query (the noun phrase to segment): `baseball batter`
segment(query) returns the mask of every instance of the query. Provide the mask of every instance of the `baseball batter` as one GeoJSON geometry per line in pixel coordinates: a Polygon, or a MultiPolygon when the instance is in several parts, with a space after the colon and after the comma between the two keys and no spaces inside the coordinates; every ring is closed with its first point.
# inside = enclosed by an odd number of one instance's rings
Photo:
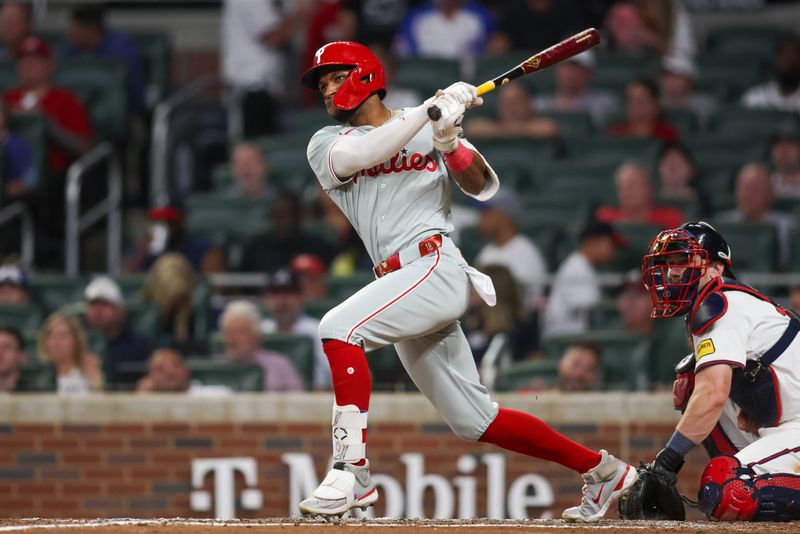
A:
{"type": "Polygon", "coordinates": [[[320,48],[301,83],[321,92],[329,114],[341,124],[320,129],[308,144],[308,159],[321,185],[352,223],[373,259],[376,280],[325,315],[318,329],[332,373],[335,399],[332,420],[334,466],[316,490],[300,504],[301,513],[337,517],[356,507],[365,509],[378,499],[366,456],[366,437],[371,381],[365,352],[393,343],[407,372],[424,395],[431,401],[456,434],[467,440],[489,442],[519,453],[554,461],[582,473],[588,489],[581,505],[565,511],[565,518],[586,521],[599,521],[611,503],[636,481],[635,470],[604,451],[596,452],[574,443],[531,415],[497,407],[480,381],[474,359],[457,319],[466,311],[470,282],[489,305],[494,305],[494,291],[490,279],[467,265],[459,251],[448,236],[453,229],[450,214],[451,183],[478,200],[487,200],[499,189],[499,178],[477,150],[458,135],[465,110],[483,103],[474,86],[458,81],[416,108],[393,111],[384,106],[385,84],[381,63],[368,48],[353,42],[334,42],[320,48]],[[425,113],[429,104],[436,104],[443,114],[432,124],[425,113]]]}
{"type": "Polygon", "coordinates": [[[687,452],[702,441],[713,457],[702,474],[698,498],[700,507],[708,517],[720,520],[800,520],[800,406],[800,322],[795,316],[752,288],[736,280],[731,270],[731,251],[723,237],[705,222],[694,222],[660,233],[652,243],[643,261],[643,278],[650,291],[654,306],[653,317],[670,317],[685,314],[694,347],[693,363],[679,368],[675,405],[685,410],[673,436],[647,468],[674,481],[687,452]]]}

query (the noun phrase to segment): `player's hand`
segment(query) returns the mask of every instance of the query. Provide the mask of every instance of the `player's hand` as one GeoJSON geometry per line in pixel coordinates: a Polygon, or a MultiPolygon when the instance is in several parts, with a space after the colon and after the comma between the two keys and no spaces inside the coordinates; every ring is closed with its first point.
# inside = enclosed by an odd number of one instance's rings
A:
{"type": "Polygon", "coordinates": [[[482,97],[477,96],[477,88],[470,84],[463,82],[456,82],[445,89],[437,91],[437,96],[444,94],[449,94],[456,98],[458,102],[464,104],[466,109],[479,106],[483,104],[483,100],[482,97]]]}
{"type": "Polygon", "coordinates": [[[740,430],[753,434],[757,434],[761,425],[759,424],[757,420],[745,411],[740,409],[739,413],[737,415],[737,425],[740,430]]]}
{"type": "Polygon", "coordinates": [[[443,153],[448,153],[454,151],[457,147],[458,137],[462,131],[461,126],[466,108],[464,103],[459,101],[457,97],[447,93],[443,93],[433,101],[441,111],[441,116],[437,121],[433,122],[433,143],[435,148],[443,153]]]}

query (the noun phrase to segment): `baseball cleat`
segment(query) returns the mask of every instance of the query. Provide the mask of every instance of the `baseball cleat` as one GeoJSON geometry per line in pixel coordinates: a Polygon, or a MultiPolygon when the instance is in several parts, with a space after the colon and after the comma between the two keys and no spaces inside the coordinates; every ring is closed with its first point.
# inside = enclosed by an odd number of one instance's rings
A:
{"type": "Polygon", "coordinates": [[[637,471],[631,466],[617,459],[605,450],[601,450],[601,460],[599,464],[582,475],[584,481],[582,501],[580,505],[566,509],[562,514],[562,519],[569,521],[586,522],[597,522],[603,517],[612,503],[629,491],[638,478],[637,471]]]}
{"type": "Polygon", "coordinates": [[[356,466],[349,463],[339,462],[335,463],[322,482],[314,491],[310,497],[302,501],[299,505],[299,509],[302,515],[328,517],[342,517],[355,507],[365,510],[376,502],[378,498],[378,492],[371,480],[368,459],[363,466],[356,466]]]}

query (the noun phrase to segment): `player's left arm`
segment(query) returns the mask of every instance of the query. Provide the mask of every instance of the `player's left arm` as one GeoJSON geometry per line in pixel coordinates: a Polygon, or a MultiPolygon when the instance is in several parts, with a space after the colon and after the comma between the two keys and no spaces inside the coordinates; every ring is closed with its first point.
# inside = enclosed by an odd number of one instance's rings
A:
{"type": "Polygon", "coordinates": [[[721,416],[730,391],[732,375],[732,369],[730,365],[722,363],[702,368],[695,376],[695,387],[686,409],[677,426],[677,430],[695,444],[700,444],[711,432],[721,416]]]}
{"type": "Polygon", "coordinates": [[[478,97],[474,86],[459,81],[445,90],[437,104],[441,112],[441,118],[433,123],[433,142],[436,149],[441,152],[450,174],[465,193],[480,200],[488,200],[499,189],[499,181],[496,174],[476,148],[465,139],[460,138],[465,110],[482,104],[482,99],[478,97]]]}

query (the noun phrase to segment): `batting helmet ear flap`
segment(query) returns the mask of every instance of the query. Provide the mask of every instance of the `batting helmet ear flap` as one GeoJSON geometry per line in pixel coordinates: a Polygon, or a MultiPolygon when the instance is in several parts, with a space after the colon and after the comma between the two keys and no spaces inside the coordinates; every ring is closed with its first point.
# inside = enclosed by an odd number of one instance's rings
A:
{"type": "Polygon", "coordinates": [[[338,89],[332,100],[334,107],[349,111],[357,107],[373,93],[377,91],[382,100],[386,94],[385,85],[385,80],[383,70],[376,58],[375,63],[368,61],[355,67],[350,73],[347,78],[338,89]]]}

